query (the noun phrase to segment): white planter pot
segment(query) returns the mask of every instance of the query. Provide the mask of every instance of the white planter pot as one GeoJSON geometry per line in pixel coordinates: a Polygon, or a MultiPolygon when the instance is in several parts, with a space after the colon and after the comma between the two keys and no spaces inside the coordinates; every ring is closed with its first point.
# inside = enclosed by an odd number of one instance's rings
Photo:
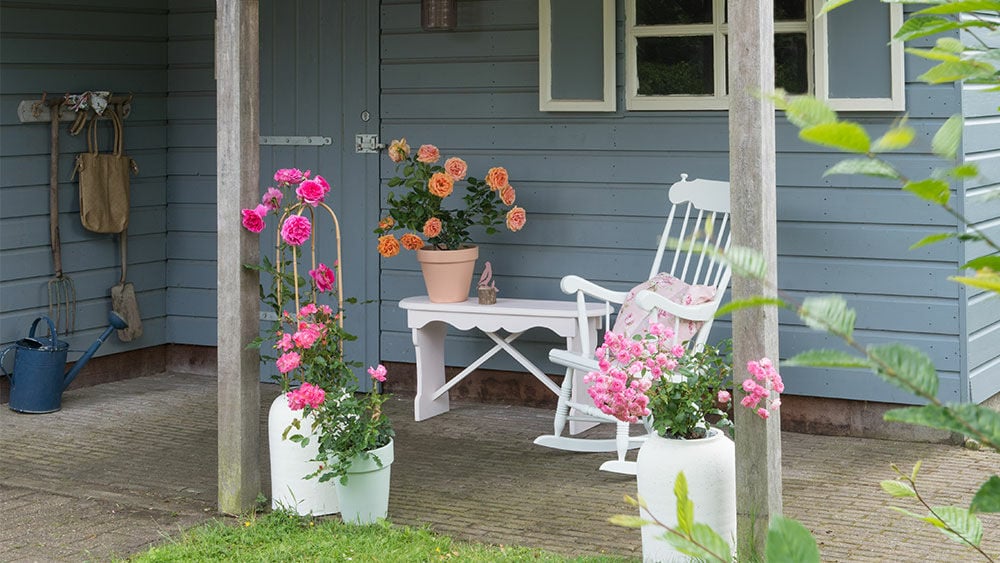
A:
{"type": "Polygon", "coordinates": [[[382,464],[381,468],[373,458],[364,459],[357,455],[353,460],[347,475],[348,479],[346,484],[341,484],[339,477],[334,479],[341,506],[341,515],[344,522],[362,524],[374,523],[379,518],[387,518],[390,484],[391,465],[394,460],[394,443],[391,439],[386,446],[372,450],[371,454],[378,457],[382,464]]]}
{"type": "MultiPolygon", "coordinates": [[[[677,526],[674,485],[677,474],[683,471],[688,484],[689,498],[694,502],[694,521],[708,525],[734,546],[736,534],[735,445],[721,430],[713,429],[707,438],[693,440],[667,439],[652,433],[639,450],[637,461],[637,476],[638,494],[647,504],[651,513],[659,520],[672,528],[677,526]]],[[[656,526],[644,526],[641,530],[644,562],[686,562],[691,559],[678,552],[666,541],[659,539],[666,531],[656,526]]],[[[640,508],[640,515],[648,520],[649,514],[640,508]]]]}
{"type": "MultiPolygon", "coordinates": [[[[318,454],[318,441],[311,431],[312,416],[302,421],[299,433],[310,438],[309,444],[304,448],[298,443],[282,439],[282,434],[294,419],[301,416],[302,411],[293,411],[289,408],[286,393],[275,398],[271,405],[268,418],[268,427],[270,458],[272,509],[286,509],[301,515],[325,515],[335,513],[340,510],[336,489],[332,482],[319,483],[318,478],[306,479],[304,477],[314,472],[319,466],[318,462],[312,461],[318,454]]],[[[294,427],[288,435],[297,433],[294,427]]]]}

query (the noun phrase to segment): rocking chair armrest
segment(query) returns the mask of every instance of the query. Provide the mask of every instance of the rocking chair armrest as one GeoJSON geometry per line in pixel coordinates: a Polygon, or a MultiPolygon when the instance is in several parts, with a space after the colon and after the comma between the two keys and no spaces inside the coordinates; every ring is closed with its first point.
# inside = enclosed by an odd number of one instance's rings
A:
{"type": "Polygon", "coordinates": [[[680,319],[703,322],[712,320],[719,306],[719,302],[714,300],[709,302],[696,305],[682,305],[674,302],[661,295],[648,290],[643,290],[636,295],[636,303],[646,311],[657,309],[664,311],[680,319]]]}
{"type": "Polygon", "coordinates": [[[590,371],[597,371],[600,367],[595,359],[583,356],[578,353],[573,352],[563,349],[552,349],[549,353],[549,358],[553,363],[577,370],[589,372],[590,371]]]}
{"type": "Polygon", "coordinates": [[[595,298],[620,304],[624,301],[627,294],[626,292],[615,291],[607,289],[585,279],[575,275],[569,275],[562,278],[560,285],[561,290],[567,294],[573,294],[579,292],[595,298]]]}

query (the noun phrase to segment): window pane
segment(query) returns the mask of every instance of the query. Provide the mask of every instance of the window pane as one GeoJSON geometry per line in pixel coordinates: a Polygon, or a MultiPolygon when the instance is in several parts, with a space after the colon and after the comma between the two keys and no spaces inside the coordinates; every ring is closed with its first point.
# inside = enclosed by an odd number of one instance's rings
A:
{"type": "Polygon", "coordinates": [[[805,33],[800,33],[775,34],[775,82],[777,87],[784,88],[788,93],[797,94],[805,94],[808,90],[808,52],[805,33]]]}
{"type": "Polygon", "coordinates": [[[659,25],[705,23],[712,23],[712,0],[636,0],[636,19],[637,25],[659,25]]]}
{"type": "Polygon", "coordinates": [[[806,18],[806,7],[805,0],[774,0],[774,21],[786,21],[791,20],[804,21],[806,18]]]}
{"type": "Polygon", "coordinates": [[[637,49],[638,95],[669,95],[676,94],[699,95],[714,95],[713,48],[713,40],[711,36],[694,36],[690,37],[657,37],[637,38],[637,49]]]}

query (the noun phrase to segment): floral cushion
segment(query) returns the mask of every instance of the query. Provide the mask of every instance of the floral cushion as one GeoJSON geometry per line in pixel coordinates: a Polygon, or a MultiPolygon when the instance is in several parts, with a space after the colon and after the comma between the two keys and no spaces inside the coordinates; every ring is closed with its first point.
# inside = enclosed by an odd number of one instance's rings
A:
{"type": "MultiPolygon", "coordinates": [[[[714,298],[716,291],[715,287],[702,285],[690,285],[666,273],[660,273],[630,290],[620,310],[612,330],[630,337],[638,333],[644,332],[653,320],[652,313],[646,311],[635,302],[636,295],[643,290],[649,290],[665,297],[672,302],[684,305],[696,305],[709,302],[714,298]]],[[[677,343],[680,343],[691,339],[700,329],[702,322],[682,319],[678,327],[677,343]]],[[[674,329],[675,316],[660,309],[656,320],[665,326],[674,329]]]]}

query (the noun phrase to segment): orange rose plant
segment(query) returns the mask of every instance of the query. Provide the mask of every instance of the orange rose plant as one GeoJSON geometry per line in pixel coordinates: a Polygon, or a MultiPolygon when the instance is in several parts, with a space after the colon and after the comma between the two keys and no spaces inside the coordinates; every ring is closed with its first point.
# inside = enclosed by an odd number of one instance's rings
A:
{"type": "Polygon", "coordinates": [[[378,250],[383,257],[397,256],[401,249],[416,250],[427,247],[444,250],[455,250],[472,243],[470,228],[477,226],[484,228],[486,234],[497,233],[496,225],[505,224],[510,231],[519,231],[527,221],[524,208],[514,205],[516,194],[509,182],[507,170],[502,167],[490,168],[484,179],[467,176],[468,167],[465,161],[457,157],[449,157],[440,165],[441,153],[435,145],[423,144],[413,155],[405,138],[392,141],[387,153],[402,174],[389,179],[388,187],[405,189],[388,192],[387,201],[388,215],[383,218],[374,232],[379,235],[378,250]],[[456,184],[465,181],[465,194],[456,195],[456,184]],[[392,231],[406,231],[398,238],[392,231]]]}

